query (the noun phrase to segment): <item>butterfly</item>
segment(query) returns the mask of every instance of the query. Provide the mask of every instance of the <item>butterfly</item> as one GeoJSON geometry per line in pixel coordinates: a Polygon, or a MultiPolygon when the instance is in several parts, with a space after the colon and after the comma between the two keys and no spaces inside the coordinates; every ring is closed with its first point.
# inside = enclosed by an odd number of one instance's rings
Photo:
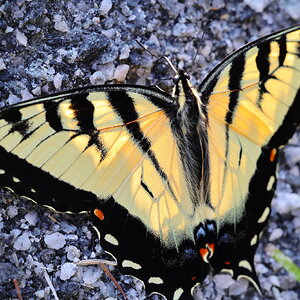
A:
{"type": "Polygon", "coordinates": [[[160,293],[168,299],[191,299],[195,285],[203,281],[211,270],[229,273],[236,279],[246,276],[260,292],[260,287],[253,260],[262,233],[270,214],[270,206],[276,185],[276,168],[279,147],[285,144],[295,131],[300,122],[300,26],[297,25],[251,42],[230,55],[212,70],[196,90],[191,84],[188,74],[182,70],[177,71],[172,95],[155,88],[133,85],[107,85],[83,88],[39,98],[0,108],[0,184],[39,203],[52,207],[59,211],[76,212],[91,211],[93,223],[98,231],[103,248],[116,258],[121,272],[135,276],[144,281],[147,293],[160,293]]]}

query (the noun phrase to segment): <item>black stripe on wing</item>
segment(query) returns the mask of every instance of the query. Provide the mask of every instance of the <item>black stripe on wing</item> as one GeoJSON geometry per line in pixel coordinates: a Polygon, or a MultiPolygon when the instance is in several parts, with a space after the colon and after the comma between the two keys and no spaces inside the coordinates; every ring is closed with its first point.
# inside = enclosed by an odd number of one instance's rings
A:
{"type": "Polygon", "coordinates": [[[134,103],[134,99],[131,98],[126,91],[116,91],[113,93],[107,93],[108,98],[112,107],[115,110],[122,120],[131,136],[143,153],[149,157],[156,170],[167,185],[175,200],[176,198],[175,194],[168,180],[166,173],[162,170],[158,161],[154,153],[151,149],[151,143],[145,135],[140,127],[138,120],[140,116],[138,114],[135,108],[134,103]]]}

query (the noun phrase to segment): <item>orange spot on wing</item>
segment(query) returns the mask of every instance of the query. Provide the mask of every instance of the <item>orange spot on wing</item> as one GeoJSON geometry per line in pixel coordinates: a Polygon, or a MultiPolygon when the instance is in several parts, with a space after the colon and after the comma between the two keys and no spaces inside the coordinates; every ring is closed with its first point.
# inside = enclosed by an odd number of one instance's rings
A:
{"type": "Polygon", "coordinates": [[[230,265],[232,263],[230,261],[226,261],[224,262],[226,265],[230,265]]]}
{"type": "Polygon", "coordinates": [[[270,153],[270,161],[273,162],[274,162],[275,158],[276,158],[277,150],[276,148],[273,148],[270,153]]]}
{"type": "Polygon", "coordinates": [[[208,252],[209,251],[205,248],[200,248],[199,251],[200,254],[203,259],[207,254],[208,252]]]}
{"type": "Polygon", "coordinates": [[[197,277],[195,276],[194,276],[190,279],[193,281],[195,281],[197,277]]]}
{"type": "Polygon", "coordinates": [[[215,245],[214,243],[211,243],[207,244],[211,251],[214,253],[215,245]]]}
{"type": "Polygon", "coordinates": [[[98,220],[102,220],[100,221],[104,220],[104,213],[99,209],[95,209],[94,211],[94,215],[100,219],[98,220]]]}

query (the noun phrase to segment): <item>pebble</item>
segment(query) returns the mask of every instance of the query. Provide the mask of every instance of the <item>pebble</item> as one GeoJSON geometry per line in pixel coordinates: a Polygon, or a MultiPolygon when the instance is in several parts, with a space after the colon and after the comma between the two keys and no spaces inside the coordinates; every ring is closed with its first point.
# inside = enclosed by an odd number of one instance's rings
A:
{"type": "Polygon", "coordinates": [[[214,281],[216,285],[217,288],[222,289],[226,289],[230,287],[234,282],[234,281],[230,275],[224,274],[218,274],[214,276],[214,281]]]}
{"type": "Polygon", "coordinates": [[[31,243],[29,239],[28,235],[26,232],[19,236],[14,243],[14,249],[22,251],[26,251],[27,250],[31,247],[31,243]]]}
{"type": "Polygon", "coordinates": [[[45,236],[44,240],[48,247],[48,248],[52,249],[56,249],[57,250],[61,248],[66,244],[65,237],[64,235],[58,232],[55,232],[55,233],[48,235],[45,236]]]}
{"type": "Polygon", "coordinates": [[[28,90],[29,89],[25,89],[21,91],[21,94],[22,100],[28,100],[33,98],[33,97],[28,90]]]}
{"type": "Polygon", "coordinates": [[[24,33],[23,33],[18,30],[16,32],[16,38],[19,44],[25,46],[26,48],[28,40],[24,33]]]}
{"type": "Polygon", "coordinates": [[[58,31],[63,32],[67,32],[69,31],[68,26],[66,22],[67,21],[59,21],[61,22],[56,22],[54,26],[54,28],[58,31]]]}
{"type": "Polygon", "coordinates": [[[3,60],[4,59],[0,59],[0,71],[6,69],[6,66],[3,60]]]}
{"type": "Polygon", "coordinates": [[[75,233],[73,232],[77,231],[77,227],[75,225],[67,223],[68,222],[63,221],[61,222],[60,223],[60,227],[63,232],[68,234],[71,233],[75,233]]]}
{"type": "Polygon", "coordinates": [[[31,211],[24,216],[25,220],[30,224],[28,225],[35,226],[38,220],[38,216],[36,212],[35,211],[31,211]]]}
{"type": "MultiPolygon", "coordinates": [[[[129,57],[130,51],[130,47],[127,45],[126,45],[122,47],[120,51],[120,55],[119,58],[120,60],[125,59],[127,59],[129,57]]],[[[1,67],[1,62],[0,65],[1,67]]]]}
{"type": "Polygon", "coordinates": [[[117,66],[115,70],[114,77],[117,81],[123,82],[125,79],[129,70],[129,65],[125,64],[120,64],[122,65],[117,66]]]}
{"type": "Polygon", "coordinates": [[[99,267],[89,266],[84,271],[83,276],[83,280],[85,283],[86,284],[92,284],[96,282],[101,276],[102,272],[100,268],[99,267]]]}
{"type": "Polygon", "coordinates": [[[290,146],[285,148],[284,153],[287,163],[289,166],[293,166],[300,162],[300,152],[298,147],[294,147],[290,146]]]}
{"type": "Polygon", "coordinates": [[[40,291],[36,291],[34,294],[37,298],[42,299],[45,297],[45,293],[44,290],[38,290],[40,291]]]}
{"type": "Polygon", "coordinates": [[[71,278],[76,272],[77,268],[77,265],[73,263],[66,263],[61,266],[60,280],[67,280],[71,278]]]}
{"type": "Polygon", "coordinates": [[[295,210],[300,208],[300,195],[294,193],[282,192],[277,192],[276,196],[273,200],[273,205],[280,215],[281,214],[286,214],[294,211],[295,210]]]}
{"type": "Polygon", "coordinates": [[[229,294],[232,296],[236,296],[240,295],[248,290],[249,285],[249,281],[246,279],[243,278],[236,281],[230,286],[229,290],[229,294]]]}
{"type": "Polygon", "coordinates": [[[67,249],[67,257],[70,261],[74,261],[76,259],[74,258],[79,258],[81,253],[79,249],[77,247],[73,246],[69,246],[67,249]]]}
{"type": "Polygon", "coordinates": [[[300,16],[300,4],[299,0],[290,0],[288,1],[284,1],[284,7],[286,11],[292,19],[293,19],[298,22],[299,22],[300,16]]]}
{"type": "Polygon", "coordinates": [[[7,210],[7,215],[11,218],[15,217],[18,213],[18,208],[15,206],[12,205],[8,207],[7,210]]]}
{"type": "Polygon", "coordinates": [[[105,83],[106,79],[104,75],[101,71],[97,71],[93,73],[90,77],[90,83],[93,85],[100,85],[105,83]]]}
{"type": "Polygon", "coordinates": [[[268,279],[270,283],[274,286],[280,287],[280,283],[278,277],[274,275],[270,275],[268,279]]]}
{"type": "Polygon", "coordinates": [[[245,3],[253,10],[258,13],[264,12],[263,11],[267,5],[272,1],[270,0],[244,0],[244,4],[245,3]]]}
{"type": "Polygon", "coordinates": [[[110,11],[112,7],[112,3],[111,0],[102,0],[102,1],[100,5],[100,15],[104,15],[103,16],[107,15],[109,11],[110,11]]]}
{"type": "Polygon", "coordinates": [[[62,85],[63,75],[59,73],[57,73],[53,78],[53,83],[56,90],[59,90],[60,89],[62,85]]]}
{"type": "Polygon", "coordinates": [[[268,272],[268,268],[267,268],[262,264],[258,263],[260,264],[256,264],[255,268],[257,273],[260,274],[264,274],[268,272]]]}
{"type": "Polygon", "coordinates": [[[277,228],[273,230],[269,237],[269,241],[274,241],[282,237],[283,233],[283,230],[281,228],[277,228]]]}

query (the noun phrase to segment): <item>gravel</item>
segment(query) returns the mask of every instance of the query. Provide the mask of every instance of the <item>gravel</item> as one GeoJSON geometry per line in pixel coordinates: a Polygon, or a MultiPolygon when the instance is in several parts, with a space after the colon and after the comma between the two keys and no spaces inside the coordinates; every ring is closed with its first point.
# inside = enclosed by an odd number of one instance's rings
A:
{"type": "MultiPolygon", "coordinates": [[[[169,67],[159,62],[134,41],[138,40],[156,56],[166,55],[179,68],[185,67],[190,74],[192,83],[197,86],[213,66],[233,50],[252,40],[269,33],[295,24],[300,18],[299,1],[244,0],[240,1],[205,0],[201,1],[153,0],[141,1],[137,0],[69,1],[24,0],[8,1],[0,0],[0,105],[17,103],[31,97],[93,84],[126,82],[131,84],[156,85],[165,90],[170,91],[173,74],[169,67]]],[[[8,191],[2,191],[0,203],[0,299],[18,299],[12,280],[17,278],[23,299],[54,299],[53,293],[46,279],[47,273],[59,299],[122,299],[121,295],[112,282],[98,266],[76,266],[78,260],[97,258],[112,260],[110,256],[103,251],[89,220],[88,216],[59,214],[17,196],[8,191]]],[[[261,283],[265,299],[300,299],[300,284],[267,254],[266,248],[276,246],[300,265],[299,247],[300,219],[299,193],[300,187],[299,170],[300,137],[297,133],[281,156],[278,187],[273,203],[273,210],[269,225],[255,256],[257,272],[261,283]]],[[[207,278],[199,289],[194,290],[196,299],[259,299],[258,294],[246,280],[234,281],[228,275],[218,274],[207,278]]],[[[145,294],[142,282],[129,276],[121,275],[115,267],[107,266],[121,285],[129,299],[144,299],[145,294]]]]}

